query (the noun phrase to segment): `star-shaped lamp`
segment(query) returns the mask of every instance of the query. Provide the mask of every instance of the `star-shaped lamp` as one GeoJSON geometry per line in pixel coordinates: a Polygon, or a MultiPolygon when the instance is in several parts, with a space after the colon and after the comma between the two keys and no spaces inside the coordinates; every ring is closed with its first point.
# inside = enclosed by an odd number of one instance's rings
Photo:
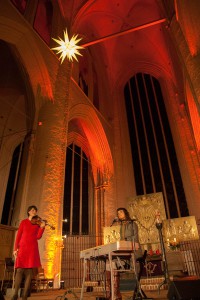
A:
{"type": "Polygon", "coordinates": [[[66,56],[67,57],[69,61],[73,61],[74,58],[77,62],[78,61],[76,56],[78,55],[82,56],[82,55],[79,51],[79,49],[83,49],[85,47],[79,46],[77,45],[81,38],[78,38],[78,33],[77,35],[73,35],[71,39],[69,39],[67,31],[67,28],[64,32],[64,40],[62,40],[59,36],[58,39],[53,38],[53,40],[57,42],[60,45],[51,49],[57,51],[57,54],[60,54],[59,60],[60,59],[62,64],[64,60],[66,56]]]}
{"type": "Polygon", "coordinates": [[[91,41],[81,46],[77,45],[81,38],[78,38],[78,33],[77,35],[73,35],[71,39],[69,40],[67,29],[64,32],[64,40],[62,40],[59,36],[59,39],[52,38],[60,45],[58,47],[52,48],[52,50],[56,50],[58,55],[59,53],[60,55],[61,63],[63,62],[66,56],[71,61],[73,61],[73,58],[77,60],[78,62],[76,55],[82,55],[79,51],[79,49],[82,49],[86,47],[91,46],[95,44],[103,42],[112,38],[118,37],[132,32],[147,28],[148,27],[156,25],[164,22],[167,20],[165,18],[157,20],[156,20],[139,26],[130,28],[126,30],[119,32],[103,37],[100,38],[94,41],[91,41]]]}

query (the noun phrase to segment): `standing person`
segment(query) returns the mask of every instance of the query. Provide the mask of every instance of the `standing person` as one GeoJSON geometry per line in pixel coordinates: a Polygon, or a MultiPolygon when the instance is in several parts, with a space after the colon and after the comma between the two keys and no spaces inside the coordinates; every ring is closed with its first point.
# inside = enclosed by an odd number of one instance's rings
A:
{"type": "Polygon", "coordinates": [[[120,240],[122,240],[133,241],[137,246],[135,253],[135,258],[137,259],[143,255],[142,252],[142,250],[139,241],[138,231],[138,227],[134,220],[132,220],[126,208],[118,208],[117,211],[117,215],[118,219],[121,224],[120,229],[120,240]]]}
{"type": "Polygon", "coordinates": [[[22,300],[27,300],[28,294],[30,289],[31,281],[33,274],[33,268],[37,268],[41,266],[39,251],[38,246],[38,240],[42,237],[45,227],[45,222],[42,221],[40,225],[36,224],[32,224],[31,219],[37,216],[37,207],[33,205],[29,206],[27,210],[28,218],[21,221],[17,234],[15,242],[14,250],[13,254],[16,259],[15,262],[16,275],[15,276],[15,292],[11,300],[18,300],[18,293],[24,274],[25,278],[23,295],[22,300]]]}
{"type": "MultiPolygon", "coordinates": [[[[120,225],[120,240],[124,240],[131,241],[134,243],[135,249],[135,259],[137,259],[142,256],[142,251],[141,247],[139,243],[138,228],[137,224],[132,220],[127,209],[123,208],[118,208],[117,211],[117,216],[116,220],[120,225]]],[[[119,287],[120,279],[120,275],[118,271],[114,271],[113,281],[114,293],[114,300],[121,300],[122,298],[119,287]]],[[[111,274],[110,270],[107,269],[106,275],[107,279],[107,287],[108,289],[107,294],[107,298],[111,300],[111,274]]]]}
{"type": "MultiPolygon", "coordinates": [[[[138,227],[135,221],[131,219],[129,213],[126,208],[119,208],[117,209],[117,213],[118,221],[119,219],[121,225],[120,228],[120,240],[123,240],[132,241],[134,246],[134,255],[133,259],[135,260],[134,263],[135,266],[132,266],[138,276],[139,271],[138,267],[140,266],[136,266],[136,262],[140,260],[141,259],[143,255],[140,243],[139,242],[138,227]]],[[[118,284],[118,290],[119,288],[119,283],[120,279],[119,277],[119,273],[117,274],[118,278],[117,280],[118,284]]],[[[135,291],[136,291],[137,285],[137,283],[134,290],[135,291]]]]}

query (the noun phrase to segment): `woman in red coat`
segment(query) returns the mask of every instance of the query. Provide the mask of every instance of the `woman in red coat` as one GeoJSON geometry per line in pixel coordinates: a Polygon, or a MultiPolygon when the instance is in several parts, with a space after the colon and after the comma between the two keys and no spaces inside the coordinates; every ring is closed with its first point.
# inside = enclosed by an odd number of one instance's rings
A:
{"type": "Polygon", "coordinates": [[[42,237],[45,227],[45,222],[43,222],[39,225],[32,224],[31,220],[37,213],[37,207],[33,205],[29,206],[27,210],[28,218],[23,220],[20,224],[17,235],[14,248],[14,255],[16,259],[15,264],[16,271],[15,282],[15,292],[12,300],[18,300],[18,292],[24,275],[25,276],[24,291],[22,299],[27,300],[28,295],[33,274],[33,268],[37,268],[41,266],[39,251],[38,246],[38,240],[42,237]]]}

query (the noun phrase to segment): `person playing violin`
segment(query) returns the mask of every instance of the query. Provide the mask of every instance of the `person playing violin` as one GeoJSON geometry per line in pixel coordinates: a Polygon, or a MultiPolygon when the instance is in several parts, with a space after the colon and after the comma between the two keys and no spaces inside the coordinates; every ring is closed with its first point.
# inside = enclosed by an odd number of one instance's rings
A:
{"type": "Polygon", "coordinates": [[[27,210],[28,218],[21,221],[17,234],[15,242],[13,254],[15,258],[15,267],[16,271],[15,280],[15,291],[13,296],[11,300],[18,300],[18,294],[23,277],[25,277],[24,288],[22,299],[27,300],[30,288],[32,276],[33,276],[33,269],[41,267],[41,265],[38,245],[38,241],[42,236],[44,232],[45,226],[45,222],[41,221],[39,225],[36,223],[31,222],[32,218],[37,215],[37,207],[34,205],[30,205],[27,210]]]}

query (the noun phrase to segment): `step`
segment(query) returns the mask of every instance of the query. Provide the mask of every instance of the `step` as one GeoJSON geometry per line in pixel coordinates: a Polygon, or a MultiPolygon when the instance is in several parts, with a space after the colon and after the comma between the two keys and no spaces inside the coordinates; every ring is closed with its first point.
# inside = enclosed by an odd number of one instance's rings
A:
{"type": "Polygon", "coordinates": [[[166,284],[162,284],[164,285],[159,286],[159,284],[150,284],[146,285],[141,285],[141,289],[147,291],[154,291],[158,290],[156,291],[162,290],[166,290],[168,289],[168,285],[166,284]]]}
{"type": "Polygon", "coordinates": [[[157,277],[143,278],[140,281],[141,286],[142,290],[149,291],[162,290],[166,290],[168,289],[168,285],[166,284],[164,284],[164,277],[162,276],[157,277]]]}
{"type": "Polygon", "coordinates": [[[92,286],[92,287],[100,285],[99,284],[99,282],[97,281],[85,281],[84,286],[92,286]]]}
{"type": "Polygon", "coordinates": [[[155,284],[159,284],[163,282],[164,281],[164,277],[162,276],[158,276],[160,277],[153,277],[145,278],[141,278],[140,283],[144,285],[155,284]]]}

